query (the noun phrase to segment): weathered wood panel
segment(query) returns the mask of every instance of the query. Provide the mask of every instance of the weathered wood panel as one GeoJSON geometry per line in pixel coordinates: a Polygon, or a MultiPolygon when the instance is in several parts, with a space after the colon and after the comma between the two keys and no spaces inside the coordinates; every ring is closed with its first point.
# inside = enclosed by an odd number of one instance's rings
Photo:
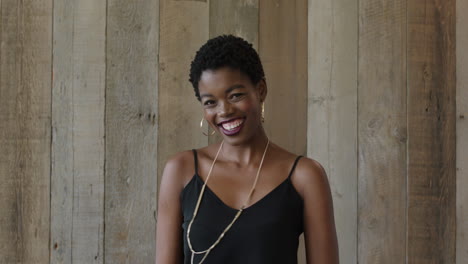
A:
{"type": "MultiPolygon", "coordinates": [[[[265,130],[270,139],[277,144],[294,153],[305,155],[307,151],[307,86],[308,74],[307,70],[308,38],[307,34],[308,10],[307,0],[297,0],[293,1],[283,0],[275,1],[259,0],[259,21],[258,48],[264,68],[268,90],[268,94],[265,103],[265,130]]],[[[300,248],[298,253],[299,263],[305,263],[305,254],[303,237],[301,235],[300,248]]]]}
{"type": "Polygon", "coordinates": [[[320,0],[318,1],[309,1],[309,24],[308,99],[308,156],[318,160],[323,165],[327,172],[333,197],[335,219],[339,245],[340,263],[346,264],[357,263],[357,74],[358,6],[356,0],[320,0]]]}
{"type": "Polygon", "coordinates": [[[51,81],[52,35],[52,0],[32,1],[2,0],[0,6],[1,17],[0,32],[0,143],[0,198],[0,263],[49,263],[49,250],[50,174],[51,81]]]}
{"type": "Polygon", "coordinates": [[[156,211],[157,161],[158,84],[159,0],[130,1],[122,0],[109,0],[107,9],[106,74],[106,95],[105,126],[106,130],[105,157],[105,236],[104,244],[105,263],[154,263],[156,211]]]}
{"type": "MultiPolygon", "coordinates": [[[[232,34],[243,38],[252,44],[254,48],[258,51],[259,12],[259,5],[258,0],[225,0],[221,1],[210,1],[209,20],[209,37],[211,38],[225,34],[232,34]]],[[[214,135],[209,137],[209,144],[221,141],[223,137],[217,133],[214,135]]],[[[210,127],[209,134],[213,131],[210,127]]]]}
{"type": "MultiPolygon", "coordinates": [[[[205,1],[181,1],[161,0],[160,37],[159,76],[159,116],[158,167],[158,175],[161,176],[167,158],[179,151],[205,146],[208,142],[208,138],[204,136],[199,126],[203,114],[201,105],[196,98],[194,91],[189,81],[189,74],[190,64],[200,46],[208,40],[209,34],[209,3],[205,1]]],[[[206,133],[207,125],[205,121],[204,128],[206,133]]]]}
{"type": "Polygon", "coordinates": [[[468,0],[456,0],[457,15],[456,28],[456,63],[457,80],[456,87],[456,152],[456,176],[457,180],[456,187],[456,212],[457,216],[456,225],[456,264],[464,264],[468,258],[468,191],[468,155],[468,61],[468,52],[465,47],[468,47],[468,16],[465,14],[468,9],[468,0]]]}
{"type": "Polygon", "coordinates": [[[103,263],[104,207],[104,104],[105,82],[105,41],[106,1],[87,0],[78,2],[74,1],[54,1],[53,58],[52,120],[51,213],[51,263],[103,263]]]}
{"type": "Polygon", "coordinates": [[[456,203],[455,186],[456,181],[455,160],[456,149],[455,140],[455,28],[455,0],[446,0],[424,1],[408,0],[407,6],[408,10],[408,63],[407,67],[408,99],[407,105],[408,117],[408,213],[407,227],[408,229],[407,258],[408,263],[455,263],[455,223],[456,219],[455,210],[456,203]]]}
{"type": "Polygon", "coordinates": [[[188,81],[189,66],[196,50],[210,37],[229,32],[246,38],[259,50],[266,70],[269,93],[266,105],[266,130],[270,137],[284,147],[299,154],[305,154],[306,125],[308,129],[307,154],[323,163],[329,176],[334,198],[341,259],[342,263],[455,263],[464,263],[468,256],[468,197],[464,191],[468,185],[466,167],[468,95],[466,91],[468,60],[464,47],[468,45],[467,20],[463,14],[468,8],[467,0],[457,0],[457,93],[454,88],[455,56],[455,0],[406,1],[338,0],[296,1],[162,1],[159,19],[159,2],[155,0],[133,1],[109,0],[107,11],[105,1],[0,0],[0,210],[0,263],[50,263],[64,263],[152,263],[154,259],[154,238],[157,172],[161,171],[168,156],[180,150],[203,146],[218,139],[203,136],[198,126],[203,113],[188,81]],[[359,71],[356,67],[357,42],[359,46],[359,71]],[[161,49],[159,73],[157,64],[159,45],[161,49]],[[406,153],[407,123],[410,145],[406,153]],[[309,93],[301,87],[309,80],[309,93]],[[356,34],[359,12],[359,40],[356,34]],[[192,131],[190,137],[178,131],[192,131]],[[408,99],[406,88],[406,73],[408,77],[408,99]],[[406,49],[409,66],[406,72],[406,49]],[[409,208],[405,204],[407,189],[409,208]],[[309,41],[307,69],[307,37],[309,41]],[[104,239],[104,207],[106,227],[104,239]],[[455,202],[455,172],[457,181],[455,202]],[[455,218],[457,229],[455,245],[455,218]],[[455,120],[457,141],[455,146],[455,120]],[[104,179],[106,201],[104,205],[104,179]]]}
{"type": "Polygon", "coordinates": [[[406,259],[406,166],[406,61],[406,1],[402,0],[391,1],[369,0],[359,0],[358,91],[358,226],[358,263],[405,263],[406,259]]]}
{"type": "Polygon", "coordinates": [[[259,0],[224,0],[222,1],[210,1],[209,18],[209,37],[211,38],[225,34],[232,34],[243,38],[251,43],[256,50],[258,47],[259,13],[259,0]]]}
{"type": "Polygon", "coordinates": [[[296,154],[306,154],[307,146],[307,27],[307,0],[297,0],[293,1],[285,0],[274,1],[259,0],[259,30],[258,43],[260,56],[264,67],[268,88],[268,94],[265,103],[265,130],[270,139],[279,145],[296,154]]]}

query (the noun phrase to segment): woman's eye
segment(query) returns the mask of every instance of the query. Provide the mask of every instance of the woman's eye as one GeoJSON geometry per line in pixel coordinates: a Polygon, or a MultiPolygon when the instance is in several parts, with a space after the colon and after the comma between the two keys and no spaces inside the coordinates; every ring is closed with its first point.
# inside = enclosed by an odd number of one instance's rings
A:
{"type": "Polygon", "coordinates": [[[232,94],[231,98],[233,99],[237,99],[243,96],[243,94],[241,93],[234,93],[236,94],[232,94]]]}
{"type": "Polygon", "coordinates": [[[213,100],[208,100],[204,102],[204,105],[207,106],[215,103],[214,102],[213,100]]]}

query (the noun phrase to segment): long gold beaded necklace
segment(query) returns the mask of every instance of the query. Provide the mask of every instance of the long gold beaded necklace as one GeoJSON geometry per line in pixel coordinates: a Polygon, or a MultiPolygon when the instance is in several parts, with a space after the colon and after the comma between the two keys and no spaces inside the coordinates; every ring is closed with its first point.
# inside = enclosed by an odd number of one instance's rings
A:
{"type": "Polygon", "coordinates": [[[190,238],[190,230],[198,211],[204,191],[211,174],[212,170],[217,159],[224,142],[222,141],[208,173],[207,177],[203,185],[197,201],[195,209],[191,220],[189,223],[186,236],[191,253],[191,264],[194,264],[194,256],[200,254],[205,254],[199,263],[202,264],[212,249],[216,247],[222,239],[227,231],[229,230],[239,217],[249,202],[256,186],[265,155],[269,145],[269,139],[268,139],[261,161],[252,187],[250,191],[246,201],[242,207],[238,211],[230,223],[219,236],[217,240],[209,247],[205,250],[199,251],[194,251],[190,238]]]}

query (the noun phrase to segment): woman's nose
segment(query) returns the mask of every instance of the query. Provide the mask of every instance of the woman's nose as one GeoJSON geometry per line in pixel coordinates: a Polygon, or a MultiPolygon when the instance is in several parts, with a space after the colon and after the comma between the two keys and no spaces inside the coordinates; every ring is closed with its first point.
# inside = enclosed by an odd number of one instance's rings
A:
{"type": "Polygon", "coordinates": [[[233,109],[231,104],[229,103],[224,102],[224,103],[219,104],[220,108],[220,115],[223,116],[227,116],[231,115],[233,111],[232,111],[233,109]]]}

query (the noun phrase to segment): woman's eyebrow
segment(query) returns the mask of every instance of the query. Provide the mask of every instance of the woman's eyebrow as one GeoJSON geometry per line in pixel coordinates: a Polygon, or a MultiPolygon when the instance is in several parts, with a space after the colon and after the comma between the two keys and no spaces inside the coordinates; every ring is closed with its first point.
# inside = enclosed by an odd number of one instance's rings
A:
{"type": "MultiPolygon", "coordinates": [[[[237,84],[235,85],[234,85],[228,88],[225,92],[227,94],[236,89],[245,88],[245,86],[241,84],[237,84]]],[[[213,95],[204,93],[205,94],[200,94],[200,97],[201,99],[205,97],[213,97],[213,95]]]]}
{"type": "Polygon", "coordinates": [[[227,94],[231,92],[233,90],[241,88],[245,88],[245,86],[241,84],[237,84],[235,85],[234,85],[228,88],[225,92],[227,94]]]}
{"type": "Polygon", "coordinates": [[[200,99],[203,99],[205,97],[213,97],[213,95],[209,94],[201,94],[200,97],[200,99]]]}

